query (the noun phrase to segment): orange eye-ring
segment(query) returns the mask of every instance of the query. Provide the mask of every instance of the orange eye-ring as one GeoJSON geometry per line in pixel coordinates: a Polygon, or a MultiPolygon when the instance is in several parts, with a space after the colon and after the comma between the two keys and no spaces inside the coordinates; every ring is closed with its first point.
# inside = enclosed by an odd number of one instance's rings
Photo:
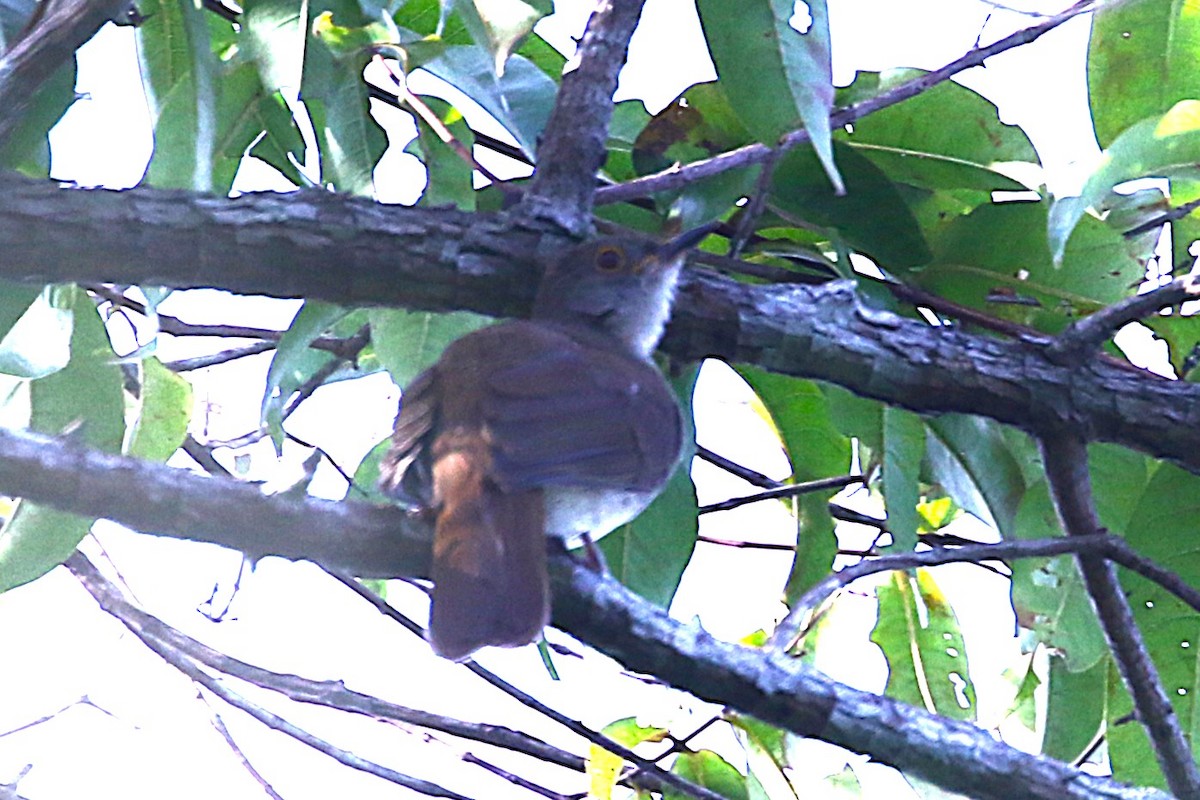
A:
{"type": "Polygon", "coordinates": [[[613,245],[602,245],[597,250],[595,257],[595,263],[597,268],[604,272],[613,272],[623,268],[625,261],[625,256],[623,250],[619,246],[613,245]]]}

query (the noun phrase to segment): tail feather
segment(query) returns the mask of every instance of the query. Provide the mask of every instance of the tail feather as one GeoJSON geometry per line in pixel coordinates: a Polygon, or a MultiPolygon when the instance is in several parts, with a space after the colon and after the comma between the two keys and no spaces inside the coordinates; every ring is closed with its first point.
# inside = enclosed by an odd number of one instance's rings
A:
{"type": "Polygon", "coordinates": [[[549,593],[545,562],[544,501],[541,489],[504,493],[489,479],[490,455],[486,442],[479,436],[441,436],[435,447],[434,481],[435,498],[440,504],[435,530],[432,577],[434,585],[429,637],[436,653],[452,660],[463,660],[484,646],[514,647],[535,641],[549,620],[549,593]]]}

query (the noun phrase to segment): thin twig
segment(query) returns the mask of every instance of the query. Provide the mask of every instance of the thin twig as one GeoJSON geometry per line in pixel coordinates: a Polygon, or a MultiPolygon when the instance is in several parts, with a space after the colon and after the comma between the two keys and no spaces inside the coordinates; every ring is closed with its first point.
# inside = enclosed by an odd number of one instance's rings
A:
{"type": "Polygon", "coordinates": [[[1048,357],[1060,364],[1073,360],[1077,355],[1089,353],[1099,347],[1125,325],[1156,313],[1164,308],[1176,305],[1200,296],[1200,282],[1195,275],[1188,274],[1147,292],[1126,298],[1074,322],[1051,342],[1047,350],[1048,357]]]}
{"type": "Polygon", "coordinates": [[[863,482],[862,476],[845,475],[792,484],[764,491],[753,495],[735,498],[700,507],[698,513],[703,514],[734,509],[747,504],[768,500],[786,498],[833,489],[840,489],[850,485],[863,482]]]}
{"type": "Polygon", "coordinates": [[[1166,224],[1187,216],[1200,207],[1200,198],[1199,198],[1174,208],[1160,215],[1138,225],[1124,232],[1123,236],[1127,238],[1133,238],[1141,234],[1152,231],[1166,224]]]}
{"type": "Polygon", "coordinates": [[[167,362],[163,362],[163,366],[174,372],[187,372],[220,365],[243,358],[274,350],[277,344],[264,341],[238,348],[233,348],[210,354],[167,362]]]}
{"type": "MultiPolygon", "coordinates": [[[[1182,799],[1200,797],[1200,776],[1187,741],[1134,619],[1132,611],[1112,564],[1103,557],[1081,552],[1078,561],[1086,590],[1094,605],[1119,671],[1153,747],[1155,754],[1171,792],[1182,799]]],[[[1093,500],[1085,440],[1072,434],[1040,436],[1039,444],[1048,485],[1062,526],[1068,538],[1082,538],[1102,530],[1093,500]]]]}
{"type": "Polygon", "coordinates": [[[197,699],[206,704],[210,711],[210,721],[213,727],[226,743],[230,750],[245,770],[271,800],[284,800],[267,779],[254,766],[234,739],[220,714],[203,692],[198,690],[197,699]]]}
{"type": "Polygon", "coordinates": [[[960,562],[971,562],[1052,556],[1067,553],[1103,551],[1109,539],[1108,534],[1093,534],[1085,537],[1002,542],[994,544],[978,544],[952,548],[938,548],[917,552],[892,553],[846,567],[827,576],[809,589],[794,602],[790,611],[771,636],[769,646],[786,649],[792,647],[804,634],[803,624],[809,612],[835,592],[866,576],[887,571],[904,570],[960,562]]]}
{"type": "MultiPolygon", "coordinates": [[[[665,785],[699,800],[722,800],[720,795],[664,770],[651,760],[640,756],[625,747],[541,702],[473,661],[469,660],[461,665],[486,682],[540,714],[563,726],[575,734],[636,766],[644,775],[649,788],[660,791],[665,785]]],[[[334,578],[375,607],[378,611],[404,627],[415,635],[425,639],[425,630],[364,586],[352,576],[331,572],[334,578]]]]}
{"type": "Polygon", "coordinates": [[[701,445],[696,446],[696,456],[702,460],[714,465],[760,488],[769,489],[778,488],[787,485],[783,482],[775,480],[765,475],[730,460],[701,445]]]}
{"type": "Polygon", "coordinates": [[[766,206],[767,200],[776,168],[784,152],[783,148],[774,148],[761,165],[754,189],[738,220],[736,233],[730,240],[728,256],[732,258],[739,258],[746,244],[754,233],[756,224],[766,206]]]}
{"type": "Polygon", "coordinates": [[[498,188],[512,192],[512,187],[506,187],[504,182],[479,163],[468,148],[459,141],[442,121],[428,106],[423,100],[409,89],[406,78],[394,69],[389,61],[377,53],[372,59],[385,69],[395,85],[400,101],[408,105],[442,142],[451,148],[460,159],[472,169],[479,171],[482,176],[498,188]]]}
{"type": "MultiPolygon", "coordinates": [[[[1066,10],[1037,25],[1023,29],[988,46],[974,49],[944,67],[925,74],[857,104],[834,112],[830,118],[831,128],[837,129],[865,116],[908,99],[948,80],[960,72],[980,65],[990,57],[1033,41],[1077,16],[1104,7],[1104,3],[1097,0],[1082,0],[1066,10]]],[[[622,202],[664,191],[679,189],[705,178],[733,169],[763,162],[771,157],[772,148],[756,143],[701,160],[597,190],[595,202],[599,204],[622,202]]],[[[784,152],[810,140],[807,130],[797,130],[784,137],[778,147],[784,152]]]]}
{"type": "Polygon", "coordinates": [[[243,711],[270,728],[285,734],[349,767],[375,776],[426,795],[454,800],[473,800],[431,782],[415,778],[359,757],[320,738],[255,704],[230,689],[159,638],[144,625],[145,618],[129,614],[129,606],[123,603],[112,584],[106,582],[92,564],[77,552],[67,560],[66,566],[103,609],[121,622],[151,650],[172,666],[228,704],[243,711]]]}

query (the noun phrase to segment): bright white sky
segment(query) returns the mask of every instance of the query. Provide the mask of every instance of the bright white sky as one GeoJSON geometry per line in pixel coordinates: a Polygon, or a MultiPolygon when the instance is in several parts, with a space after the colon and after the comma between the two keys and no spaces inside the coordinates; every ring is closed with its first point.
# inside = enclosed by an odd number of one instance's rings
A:
{"type": "MultiPolygon", "coordinates": [[[[0,662],[0,734],[89,697],[96,707],[77,705],[51,721],[0,741],[0,784],[12,780],[27,763],[35,766],[19,787],[32,800],[117,794],[127,799],[263,796],[209,725],[210,708],[196,699],[196,690],[97,608],[69,576],[61,571],[0,597],[0,626],[9,656],[0,662]]],[[[375,615],[308,565],[266,560],[243,583],[230,620],[214,625],[195,612],[217,582],[224,599],[237,572],[239,556],[217,548],[135,535],[101,524],[97,536],[144,607],[207,643],[269,668],[317,679],[342,679],[355,689],[433,711],[522,727],[557,742],[578,746],[539,718],[516,723],[520,710],[375,615]]],[[[1000,104],[1004,120],[1020,124],[1034,138],[1054,189],[1071,189],[1097,152],[1087,122],[1083,59],[1088,23],[1078,19],[1044,39],[962,76],[962,82],[1000,104]]],[[[90,97],[74,106],[53,136],[55,178],[85,186],[127,187],[138,183],[151,149],[147,115],[138,90],[131,28],[109,28],[80,54],[80,90],[90,97]]],[[[855,71],[898,66],[939,67],[972,47],[989,12],[996,12],[982,38],[989,42],[1035,20],[970,0],[830,0],[837,82],[848,83],[855,71]]],[[[625,678],[606,658],[560,659],[561,683],[548,681],[533,650],[485,652],[480,660],[532,693],[595,728],[628,714],[688,731],[710,712],[684,695],[625,678]]],[[[689,571],[673,612],[680,619],[698,618],[717,635],[736,639],[775,619],[787,560],[759,552],[708,547],[689,571]]],[[[620,89],[620,98],[642,96],[654,112],[692,83],[713,77],[692,3],[682,0],[649,0],[620,89]]],[[[1005,706],[1002,668],[1019,664],[1017,643],[994,634],[1014,630],[1004,582],[975,567],[942,567],[936,575],[962,615],[982,700],[982,720],[997,722],[1005,706]]],[[[285,709],[286,717],[364,756],[486,798],[526,797],[492,778],[479,785],[458,759],[456,745],[429,745],[416,735],[365,720],[335,721],[310,709],[285,709]]],[[[352,465],[389,430],[398,394],[389,380],[377,378],[323,388],[289,423],[296,436],[322,443],[340,463],[352,465]]],[[[225,722],[250,757],[288,800],[341,796],[392,798],[409,795],[373,778],[360,776],[223,708],[225,722]]],[[[718,452],[780,478],[789,471],[779,445],[748,408],[748,397],[720,368],[701,378],[705,401],[696,412],[701,441],[718,452]]],[[[260,385],[269,359],[260,357],[195,375],[206,422],[201,438],[222,439],[242,434],[258,425],[259,399],[246,385],[260,385]]],[[[872,646],[860,645],[874,618],[871,600],[837,607],[845,642],[827,652],[820,665],[840,680],[875,691],[883,686],[882,660],[872,646]]],[[[204,293],[162,308],[194,322],[242,322],[285,328],[297,305],[204,293]]],[[[704,518],[704,532],[729,538],[787,542],[792,525],[778,504],[758,504],[735,513],[704,518]]],[[[252,476],[282,485],[295,475],[304,453],[288,448],[286,465],[278,466],[267,443],[252,449],[252,476]]],[[[702,503],[751,492],[746,485],[702,464],[695,470],[702,503]]],[[[587,14],[572,11],[543,23],[547,37],[557,41],[578,33],[587,14]]],[[[881,786],[881,796],[898,796],[884,769],[855,758],[860,780],[881,786]]],[[[803,750],[831,772],[840,769],[846,755],[814,742],[803,750]]],[[[167,337],[159,353],[167,360],[213,349],[210,344],[173,342],[167,337]]],[[[396,185],[411,162],[395,148],[378,177],[396,185]]],[[[417,614],[421,602],[414,589],[398,586],[390,598],[417,614]]],[[[323,466],[319,488],[338,497],[345,487],[323,466]]],[[[238,184],[243,189],[275,187],[265,170],[238,184]]],[[[1021,2],[1020,7],[1054,12],[1069,2],[1021,2]]],[[[417,188],[390,186],[387,199],[414,198],[417,188]]],[[[579,790],[580,782],[558,783],[555,789],[579,790]]]]}

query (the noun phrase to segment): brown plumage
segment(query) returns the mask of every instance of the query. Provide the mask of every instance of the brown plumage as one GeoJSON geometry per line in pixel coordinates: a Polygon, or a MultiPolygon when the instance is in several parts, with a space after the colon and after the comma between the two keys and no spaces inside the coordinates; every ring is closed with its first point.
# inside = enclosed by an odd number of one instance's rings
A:
{"type": "Polygon", "coordinates": [[[576,248],[546,274],[531,320],[507,322],[476,331],[450,344],[438,362],[405,390],[390,450],[382,465],[381,488],[407,505],[436,512],[432,575],[434,587],[429,636],[436,653],[459,661],[483,646],[519,646],[535,640],[549,620],[549,593],[545,562],[547,534],[569,539],[588,533],[602,534],[638,514],[662,488],[677,463],[682,446],[682,423],[675,397],[649,359],[666,319],[683,252],[699,237],[695,233],[662,245],[632,245],[601,239],[576,248]]]}

